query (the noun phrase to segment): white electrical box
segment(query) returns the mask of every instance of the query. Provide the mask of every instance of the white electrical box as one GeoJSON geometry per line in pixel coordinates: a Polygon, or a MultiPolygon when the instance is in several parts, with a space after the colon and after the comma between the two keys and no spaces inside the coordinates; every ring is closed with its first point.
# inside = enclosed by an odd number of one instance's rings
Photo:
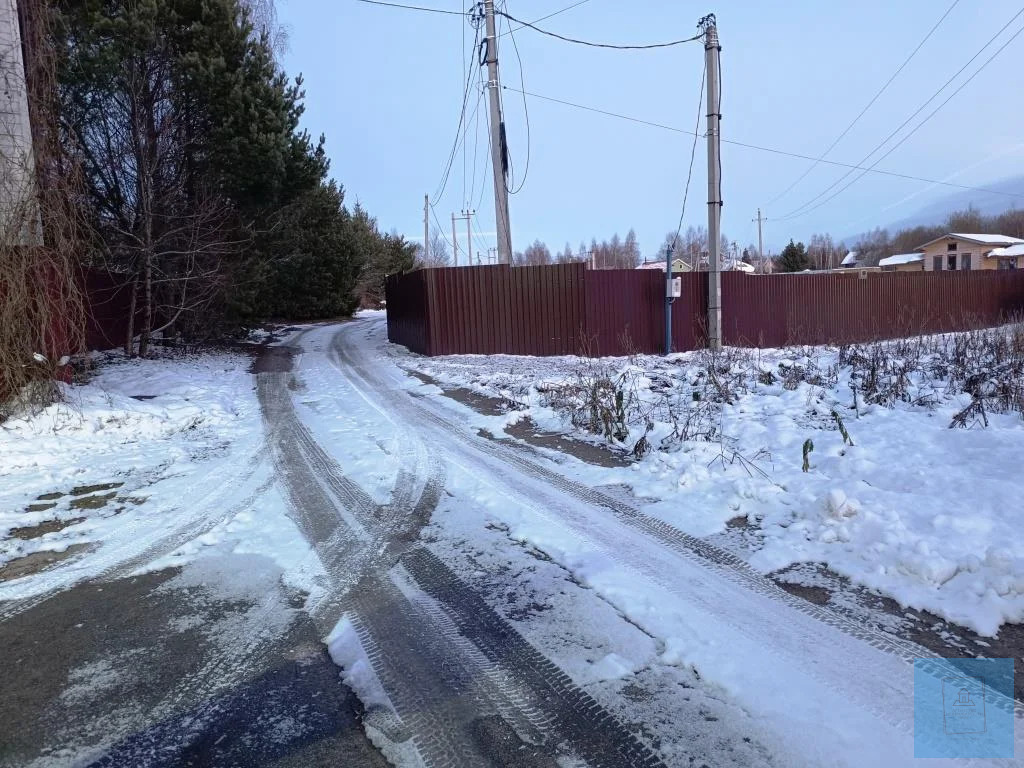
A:
{"type": "Polygon", "coordinates": [[[666,296],[668,298],[677,298],[681,297],[681,285],[682,281],[680,277],[674,277],[667,281],[666,288],[667,289],[666,296]]]}

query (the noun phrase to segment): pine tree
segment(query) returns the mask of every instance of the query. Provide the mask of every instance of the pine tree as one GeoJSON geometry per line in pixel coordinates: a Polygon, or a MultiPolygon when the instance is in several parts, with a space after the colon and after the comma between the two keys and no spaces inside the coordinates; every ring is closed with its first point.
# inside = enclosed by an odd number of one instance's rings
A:
{"type": "Polygon", "coordinates": [[[778,267],[781,272],[799,272],[810,268],[811,263],[806,251],[803,243],[796,243],[791,239],[789,243],[783,250],[778,261],[778,267]]]}

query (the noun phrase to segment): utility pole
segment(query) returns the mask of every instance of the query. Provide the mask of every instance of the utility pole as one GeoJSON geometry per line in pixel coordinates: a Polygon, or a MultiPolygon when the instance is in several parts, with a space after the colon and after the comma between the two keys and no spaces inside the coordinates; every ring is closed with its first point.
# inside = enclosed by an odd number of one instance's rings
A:
{"type": "Polygon", "coordinates": [[[424,264],[428,263],[429,255],[429,196],[425,194],[424,201],[424,243],[423,248],[424,260],[424,264]]]}
{"type": "Polygon", "coordinates": [[[456,218],[454,213],[452,213],[452,238],[453,250],[454,266],[458,267],[458,246],[456,234],[456,226],[455,224],[456,218]]]}
{"type": "Polygon", "coordinates": [[[511,265],[511,241],[507,185],[507,147],[501,107],[497,41],[494,0],[484,0],[484,6],[486,30],[486,63],[488,70],[487,87],[489,91],[489,96],[492,167],[492,174],[495,202],[495,213],[499,262],[511,265]]]}
{"type": "Polygon", "coordinates": [[[673,274],[672,267],[673,245],[669,244],[666,248],[666,280],[665,303],[665,335],[664,339],[665,351],[666,357],[672,353],[672,305],[673,301],[672,292],[673,274]]]}
{"type": "MultiPolygon", "coordinates": [[[[467,209],[462,212],[466,220],[467,226],[467,252],[468,256],[467,261],[468,265],[472,266],[473,256],[471,234],[471,218],[475,211],[467,209]]],[[[479,256],[478,258],[478,266],[479,264],[479,256]]]]}
{"type": "Polygon", "coordinates": [[[452,212],[452,236],[453,248],[455,252],[455,266],[458,266],[458,257],[457,259],[458,246],[456,230],[456,221],[460,221],[464,219],[467,221],[467,266],[472,266],[472,248],[470,224],[470,218],[475,211],[463,211],[462,215],[457,215],[452,212]]]}
{"type": "Polygon", "coordinates": [[[708,197],[709,277],[708,308],[708,345],[713,351],[722,347],[722,334],[720,224],[722,203],[721,192],[720,118],[719,79],[720,46],[715,16],[711,13],[699,21],[704,33],[707,80],[708,197]]]}
{"type": "Polygon", "coordinates": [[[28,89],[19,14],[18,0],[0,0],[0,81],[5,85],[0,91],[0,226],[17,238],[20,245],[43,245],[42,222],[37,200],[37,183],[33,139],[28,100],[28,89]]]}
{"type": "Polygon", "coordinates": [[[764,256],[763,247],[762,224],[766,219],[762,217],[761,210],[762,209],[758,208],[756,221],[758,225],[758,239],[759,237],[758,247],[759,265],[763,273],[764,270],[764,256]]]}

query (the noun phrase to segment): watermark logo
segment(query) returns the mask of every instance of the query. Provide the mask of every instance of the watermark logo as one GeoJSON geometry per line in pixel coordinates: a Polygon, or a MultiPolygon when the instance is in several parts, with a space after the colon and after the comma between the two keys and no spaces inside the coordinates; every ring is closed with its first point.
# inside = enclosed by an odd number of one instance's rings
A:
{"type": "Polygon", "coordinates": [[[935,757],[986,758],[1013,757],[1014,718],[1013,713],[1013,659],[916,659],[914,673],[915,757],[935,757]]]}

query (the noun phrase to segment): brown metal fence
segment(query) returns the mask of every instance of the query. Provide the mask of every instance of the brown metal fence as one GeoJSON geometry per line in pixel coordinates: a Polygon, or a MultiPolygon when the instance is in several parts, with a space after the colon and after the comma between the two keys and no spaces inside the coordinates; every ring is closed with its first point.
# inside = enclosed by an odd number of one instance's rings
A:
{"type": "MultiPolygon", "coordinates": [[[[656,270],[589,270],[583,263],[512,268],[505,266],[429,269],[387,278],[388,339],[421,354],[609,355],[662,352],[664,345],[664,273],[656,270]]],[[[858,273],[753,275],[729,272],[722,275],[724,344],[740,346],[775,347],[796,344],[838,344],[990,326],[1015,318],[1024,312],[1024,272],[858,273]]],[[[673,349],[682,352],[706,344],[707,273],[682,274],[682,296],[673,303],[673,349]]]]}

